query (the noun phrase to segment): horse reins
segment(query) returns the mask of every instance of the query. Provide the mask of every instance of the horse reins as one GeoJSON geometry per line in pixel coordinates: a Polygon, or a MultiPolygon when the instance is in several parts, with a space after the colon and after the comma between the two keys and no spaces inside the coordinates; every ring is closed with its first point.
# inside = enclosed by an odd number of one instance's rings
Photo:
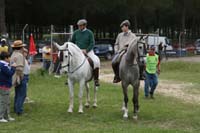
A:
{"type": "MultiPolygon", "coordinates": [[[[139,53],[139,48],[138,44],[140,43],[144,45],[142,46],[145,48],[145,43],[141,41],[138,41],[137,44],[137,51],[138,57],[138,61],[140,61],[140,57],[147,57],[145,55],[141,56],[139,53]]],[[[144,49],[143,48],[143,52],[146,52],[144,50],[146,49],[144,49]]]]}
{"type": "Polygon", "coordinates": [[[61,66],[61,68],[69,67],[68,68],[68,72],[66,73],[73,73],[82,67],[86,61],[86,56],[85,58],[81,64],[72,71],[70,71],[70,56],[72,56],[72,55],[69,50],[68,47],[68,43],[65,50],[62,51],[68,51],[69,54],[67,55],[68,57],[68,64],[64,66],[61,66]]]}

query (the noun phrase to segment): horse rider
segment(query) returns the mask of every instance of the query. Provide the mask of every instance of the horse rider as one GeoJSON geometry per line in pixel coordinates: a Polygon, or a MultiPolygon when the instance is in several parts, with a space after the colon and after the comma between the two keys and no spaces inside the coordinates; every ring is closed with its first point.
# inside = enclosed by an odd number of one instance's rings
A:
{"type": "Polygon", "coordinates": [[[93,71],[95,84],[96,86],[100,86],[99,81],[99,75],[100,61],[98,57],[94,54],[93,48],[95,44],[94,36],[92,31],[88,29],[87,28],[87,20],[83,19],[81,19],[77,22],[78,28],[79,29],[75,31],[72,36],[72,40],[71,41],[75,44],[81,49],[84,54],[85,55],[91,58],[92,62],[93,60],[94,67],[93,71]]]}
{"type": "Polygon", "coordinates": [[[119,36],[117,36],[114,48],[115,49],[115,53],[114,57],[112,61],[112,67],[115,75],[114,78],[113,83],[117,83],[121,81],[120,77],[119,76],[119,66],[121,59],[122,55],[126,52],[127,49],[129,44],[135,39],[137,39],[136,35],[129,30],[130,24],[129,20],[124,20],[120,25],[122,32],[117,35],[119,36]]]}
{"type": "Polygon", "coordinates": [[[150,48],[149,52],[148,52],[146,57],[145,72],[145,82],[144,89],[145,97],[148,98],[150,93],[150,98],[154,99],[153,98],[154,92],[157,86],[158,82],[158,75],[156,74],[160,74],[160,59],[158,54],[156,54],[155,49],[155,45],[151,45],[150,48]],[[150,87],[150,92],[149,90],[150,87]]]}

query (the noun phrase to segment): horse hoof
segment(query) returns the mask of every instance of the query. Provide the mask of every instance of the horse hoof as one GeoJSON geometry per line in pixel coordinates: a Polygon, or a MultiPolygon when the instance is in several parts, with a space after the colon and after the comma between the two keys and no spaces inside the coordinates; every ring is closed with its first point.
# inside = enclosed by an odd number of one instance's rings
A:
{"type": "Polygon", "coordinates": [[[128,115],[123,115],[123,119],[128,119],[128,115]]]}
{"type": "Polygon", "coordinates": [[[123,116],[124,119],[127,119],[128,118],[128,114],[125,113],[123,116]]]}
{"type": "Polygon", "coordinates": [[[85,108],[90,108],[90,106],[87,102],[85,105],[85,108]]]}
{"type": "Polygon", "coordinates": [[[127,109],[124,107],[123,106],[121,110],[124,111],[127,109]]]}
{"type": "Polygon", "coordinates": [[[73,111],[70,107],[70,109],[68,109],[68,113],[73,113],[73,111]]]}
{"type": "Polygon", "coordinates": [[[83,114],[83,110],[79,110],[78,112],[79,114],[83,114]]]}
{"type": "Polygon", "coordinates": [[[93,108],[97,108],[97,104],[93,104],[93,108]]]}
{"type": "Polygon", "coordinates": [[[137,116],[133,116],[134,121],[135,120],[138,120],[138,116],[136,115],[137,116]]]}

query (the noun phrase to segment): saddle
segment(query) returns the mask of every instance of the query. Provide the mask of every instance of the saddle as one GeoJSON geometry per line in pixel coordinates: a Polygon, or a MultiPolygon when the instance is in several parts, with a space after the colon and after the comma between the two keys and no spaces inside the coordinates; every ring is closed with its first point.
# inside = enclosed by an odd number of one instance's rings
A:
{"type": "Polygon", "coordinates": [[[122,56],[128,51],[125,49],[119,52],[117,57],[116,60],[117,63],[120,63],[122,56]]]}
{"type": "Polygon", "coordinates": [[[84,54],[88,61],[92,69],[94,70],[94,63],[92,59],[86,54],[84,54]]]}
{"type": "Polygon", "coordinates": [[[94,70],[94,63],[90,57],[86,56],[87,59],[92,69],[94,70]]]}

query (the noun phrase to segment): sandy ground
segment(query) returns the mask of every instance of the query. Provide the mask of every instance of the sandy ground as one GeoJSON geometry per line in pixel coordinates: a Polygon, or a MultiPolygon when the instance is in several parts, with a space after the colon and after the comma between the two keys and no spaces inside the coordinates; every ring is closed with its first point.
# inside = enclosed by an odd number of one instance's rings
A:
{"type": "MultiPolygon", "coordinates": [[[[196,55],[198,56],[188,57],[182,57],[174,58],[170,58],[166,61],[179,61],[192,62],[200,62],[200,55],[196,55]]],[[[167,60],[163,59],[164,62],[167,60]]]]}
{"type": "MultiPolygon", "coordinates": [[[[189,88],[195,87],[194,86],[194,84],[190,83],[184,83],[172,81],[162,80],[160,80],[156,92],[162,94],[166,96],[174,97],[182,100],[185,102],[200,104],[200,94],[198,93],[189,93],[186,91],[188,87],[189,88]]],[[[101,65],[100,80],[104,82],[111,83],[112,83],[113,77],[114,77],[111,66],[111,62],[109,61],[105,61],[101,63],[101,65]]],[[[194,62],[200,62],[200,56],[196,56],[194,57],[189,57],[173,58],[169,58],[167,61],[179,61],[194,62]]],[[[34,63],[32,66],[32,71],[34,71],[42,67],[41,62],[37,63],[34,63]]],[[[142,80],[140,88],[143,89],[144,84],[142,80]]],[[[162,61],[166,61],[166,60],[165,59],[162,61]]],[[[117,84],[120,85],[120,84],[121,83],[117,84]]]]}
{"type": "MultiPolygon", "coordinates": [[[[185,90],[191,88],[195,85],[191,83],[184,83],[172,81],[162,80],[160,80],[156,90],[156,93],[158,93],[162,94],[166,96],[173,97],[183,100],[184,102],[191,103],[200,104],[200,93],[194,94],[189,93],[185,90]]],[[[101,73],[100,80],[108,83],[112,83],[113,78],[114,76],[113,74],[109,74],[101,73]]],[[[142,80],[140,84],[140,89],[144,90],[143,89],[144,87],[144,83],[142,80]]],[[[121,85],[119,82],[118,85],[121,85]]]]}

